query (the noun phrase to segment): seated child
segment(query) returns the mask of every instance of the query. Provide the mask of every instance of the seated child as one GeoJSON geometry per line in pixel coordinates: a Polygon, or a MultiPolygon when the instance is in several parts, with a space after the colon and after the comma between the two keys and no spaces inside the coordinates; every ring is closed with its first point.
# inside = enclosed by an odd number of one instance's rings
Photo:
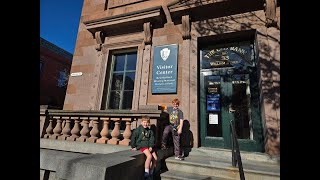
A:
{"type": "Polygon", "coordinates": [[[131,144],[132,150],[139,150],[145,154],[146,155],[145,168],[145,172],[144,177],[147,178],[151,177],[153,173],[153,171],[156,166],[157,157],[156,153],[153,148],[153,147],[155,143],[155,139],[153,131],[149,128],[150,124],[150,117],[146,116],[143,116],[141,121],[141,125],[133,131],[131,138],[131,144]]]}

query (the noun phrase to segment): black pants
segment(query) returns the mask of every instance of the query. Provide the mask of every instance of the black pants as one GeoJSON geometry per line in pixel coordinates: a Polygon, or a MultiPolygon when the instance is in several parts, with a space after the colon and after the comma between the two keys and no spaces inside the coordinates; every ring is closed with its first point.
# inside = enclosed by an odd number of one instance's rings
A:
{"type": "Polygon", "coordinates": [[[169,125],[165,126],[162,138],[162,144],[167,144],[167,140],[169,136],[169,134],[172,135],[173,139],[174,146],[174,150],[175,156],[179,156],[181,154],[180,143],[180,135],[178,135],[177,131],[175,131],[172,127],[172,125],[169,125]]]}

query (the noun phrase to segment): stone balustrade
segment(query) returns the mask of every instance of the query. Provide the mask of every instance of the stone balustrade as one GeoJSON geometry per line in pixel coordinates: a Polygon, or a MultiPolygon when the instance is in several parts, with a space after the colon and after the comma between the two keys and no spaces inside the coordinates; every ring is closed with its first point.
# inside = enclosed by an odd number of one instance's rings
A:
{"type": "MultiPolygon", "coordinates": [[[[44,114],[41,110],[40,117],[45,115],[44,125],[42,131],[45,133],[40,133],[40,138],[47,138],[57,140],[74,141],[95,143],[104,144],[108,144],[129,146],[132,130],[137,127],[140,123],[138,123],[142,116],[149,116],[151,120],[151,124],[157,126],[157,122],[159,121],[162,110],[155,109],[147,109],[146,108],[139,110],[111,110],[89,111],[81,110],[76,111],[68,110],[59,110],[47,109],[44,114]]],[[[156,130],[156,137],[158,133],[156,130]]]]}

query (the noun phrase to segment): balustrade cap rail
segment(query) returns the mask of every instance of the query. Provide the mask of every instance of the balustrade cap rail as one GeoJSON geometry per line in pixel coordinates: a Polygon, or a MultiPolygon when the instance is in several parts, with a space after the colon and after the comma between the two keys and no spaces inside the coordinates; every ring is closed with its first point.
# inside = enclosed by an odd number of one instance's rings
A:
{"type": "Polygon", "coordinates": [[[81,117],[79,116],[92,117],[98,117],[96,116],[103,117],[140,117],[146,115],[150,117],[160,117],[160,115],[162,111],[160,110],[47,110],[48,115],[51,116],[76,116],[81,117]]]}

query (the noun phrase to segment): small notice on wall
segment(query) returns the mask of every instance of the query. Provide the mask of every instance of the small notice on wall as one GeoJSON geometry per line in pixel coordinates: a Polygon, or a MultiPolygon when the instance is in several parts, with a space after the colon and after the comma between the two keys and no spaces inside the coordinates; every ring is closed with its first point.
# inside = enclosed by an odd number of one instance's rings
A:
{"type": "Polygon", "coordinates": [[[210,113],[209,116],[209,124],[218,124],[218,116],[219,115],[215,114],[210,113]]]}
{"type": "Polygon", "coordinates": [[[71,73],[72,78],[73,77],[82,76],[83,73],[81,72],[73,72],[75,73],[71,73]]]}

